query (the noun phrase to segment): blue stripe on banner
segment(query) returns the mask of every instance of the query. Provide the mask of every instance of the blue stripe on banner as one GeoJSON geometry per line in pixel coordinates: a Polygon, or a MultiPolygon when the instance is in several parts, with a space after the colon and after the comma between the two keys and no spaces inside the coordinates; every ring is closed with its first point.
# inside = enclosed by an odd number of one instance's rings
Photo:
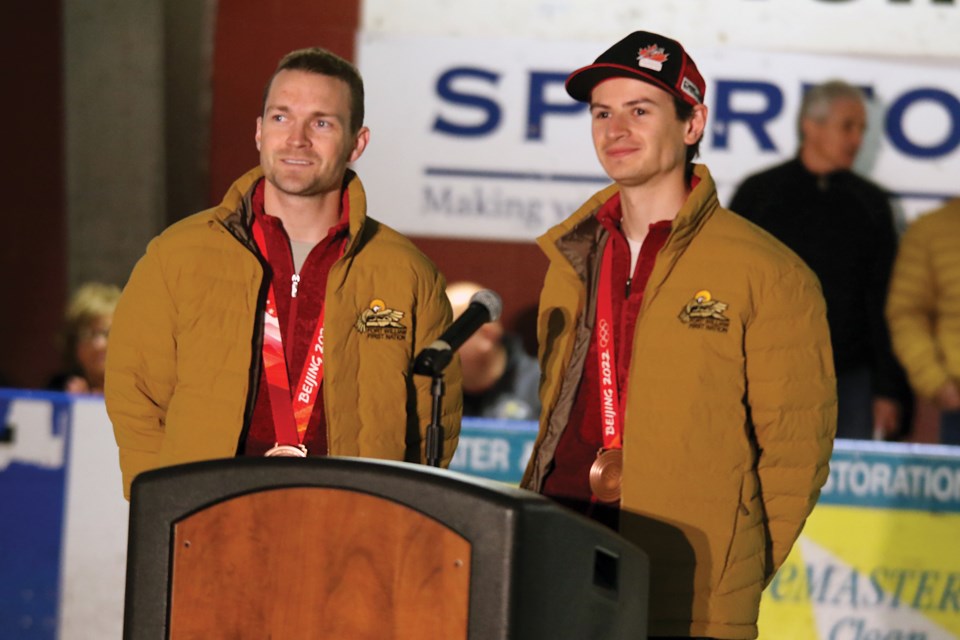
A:
{"type": "Polygon", "coordinates": [[[608,177],[601,175],[558,174],[538,172],[511,171],[446,167],[426,167],[423,173],[428,176],[496,180],[579,183],[606,185],[612,183],[608,177]]]}
{"type": "MultiPolygon", "coordinates": [[[[510,171],[499,169],[489,169],[450,167],[425,167],[424,172],[425,176],[490,180],[498,180],[540,182],[550,182],[605,185],[612,184],[610,178],[604,175],[564,174],[548,173],[533,171],[510,171]]],[[[891,192],[892,196],[899,198],[926,199],[939,201],[951,199],[957,195],[953,193],[927,192],[902,192],[891,192]]]]}

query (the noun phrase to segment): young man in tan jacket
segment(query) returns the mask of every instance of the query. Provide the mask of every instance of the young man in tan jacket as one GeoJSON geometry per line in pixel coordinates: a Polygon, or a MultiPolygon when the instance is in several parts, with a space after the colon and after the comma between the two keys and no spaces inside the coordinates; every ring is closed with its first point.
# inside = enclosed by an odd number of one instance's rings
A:
{"type": "MultiPolygon", "coordinates": [[[[261,165],[236,180],[220,205],[179,222],[154,239],[135,268],[119,302],[111,332],[106,375],[106,403],[118,443],[126,496],[137,473],[180,463],[242,455],[300,456],[333,455],[423,461],[424,432],[431,418],[430,378],[412,375],[412,363],[417,352],[434,341],[452,320],[442,275],[406,238],[367,215],[363,185],[348,165],[360,157],[369,141],[369,130],[363,126],[363,83],[352,64],[322,49],[304,49],[284,56],[269,83],[254,134],[261,165]]],[[[442,465],[448,464],[458,440],[461,405],[459,369],[456,360],[448,370],[441,420],[444,430],[442,465]]]]}
{"type": "Polygon", "coordinates": [[[706,124],[705,82],[681,43],[655,33],[634,32],[569,77],[565,88],[574,99],[590,103],[594,146],[601,164],[614,184],[596,194],[573,215],[538,239],[550,262],[541,296],[538,327],[542,409],[539,434],[522,486],[543,493],[616,529],[647,552],[651,560],[649,636],[754,639],[761,592],[788,554],[826,481],[836,423],[836,394],[824,300],[816,278],[796,255],[761,229],[721,207],[708,169],[692,163],[706,124]]]}

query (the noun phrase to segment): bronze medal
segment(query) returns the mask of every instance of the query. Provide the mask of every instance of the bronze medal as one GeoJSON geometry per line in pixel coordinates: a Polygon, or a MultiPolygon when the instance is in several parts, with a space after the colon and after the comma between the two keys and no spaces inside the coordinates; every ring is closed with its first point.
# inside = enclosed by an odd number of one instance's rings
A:
{"type": "Polygon", "coordinates": [[[292,445],[281,445],[278,443],[264,453],[264,457],[290,457],[303,458],[307,457],[307,450],[305,446],[301,444],[296,446],[292,445]]]}
{"type": "Polygon", "coordinates": [[[591,467],[589,474],[589,483],[592,491],[597,500],[604,503],[614,503],[619,502],[621,494],[621,483],[623,468],[622,448],[601,449],[591,467]]]}

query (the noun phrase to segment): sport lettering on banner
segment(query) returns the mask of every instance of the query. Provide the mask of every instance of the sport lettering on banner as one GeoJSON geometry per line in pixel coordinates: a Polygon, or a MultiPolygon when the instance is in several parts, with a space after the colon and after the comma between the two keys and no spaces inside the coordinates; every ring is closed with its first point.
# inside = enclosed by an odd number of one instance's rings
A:
{"type": "MultiPolygon", "coordinates": [[[[569,72],[593,60],[608,42],[363,34],[359,42],[358,61],[367,83],[367,122],[379,142],[370,146],[358,165],[367,185],[369,206],[387,223],[410,235],[529,241],[572,213],[586,198],[609,183],[595,157],[586,105],[573,101],[563,90],[569,72]],[[397,74],[395,60],[420,71],[416,74],[397,74]]],[[[794,156],[797,149],[796,116],[805,86],[836,78],[846,79],[874,97],[865,141],[856,169],[894,193],[906,220],[937,205],[956,192],[956,176],[960,175],[960,70],[957,66],[902,58],[750,51],[735,47],[689,48],[707,82],[708,129],[701,144],[701,161],[709,165],[724,204],[745,176],[794,156]]]]}

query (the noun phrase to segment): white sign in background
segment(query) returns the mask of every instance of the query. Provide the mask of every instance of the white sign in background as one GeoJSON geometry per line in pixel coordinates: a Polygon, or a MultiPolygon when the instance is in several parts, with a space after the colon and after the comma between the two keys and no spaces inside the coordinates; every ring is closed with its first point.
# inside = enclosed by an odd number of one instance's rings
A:
{"type": "Polygon", "coordinates": [[[129,504],[123,497],[121,474],[113,431],[102,400],[94,396],[79,396],[73,404],[72,429],[66,479],[67,497],[65,505],[59,640],[96,640],[121,637],[124,605],[129,504]]]}
{"type": "MultiPolygon", "coordinates": [[[[408,36],[362,33],[357,58],[366,83],[367,124],[372,130],[371,144],[357,166],[367,188],[372,215],[411,235],[529,241],[568,215],[607,182],[593,152],[588,112],[564,94],[563,79],[571,70],[589,63],[611,43],[408,36]]],[[[856,168],[898,195],[906,220],[960,192],[960,70],[934,63],[898,62],[891,59],[719,49],[690,49],[707,82],[708,127],[701,145],[701,161],[710,167],[723,203],[728,202],[737,184],[749,174],[793,156],[796,150],[796,114],[804,86],[839,77],[866,89],[874,96],[869,133],[856,168]]]]}
{"type": "Polygon", "coordinates": [[[667,34],[692,47],[727,46],[784,51],[951,57],[960,57],[960,0],[684,0],[649,2],[630,0],[490,0],[474,3],[452,3],[448,0],[362,0],[364,31],[381,33],[481,37],[517,36],[538,39],[614,41],[629,31],[644,30],[667,34]]]}

